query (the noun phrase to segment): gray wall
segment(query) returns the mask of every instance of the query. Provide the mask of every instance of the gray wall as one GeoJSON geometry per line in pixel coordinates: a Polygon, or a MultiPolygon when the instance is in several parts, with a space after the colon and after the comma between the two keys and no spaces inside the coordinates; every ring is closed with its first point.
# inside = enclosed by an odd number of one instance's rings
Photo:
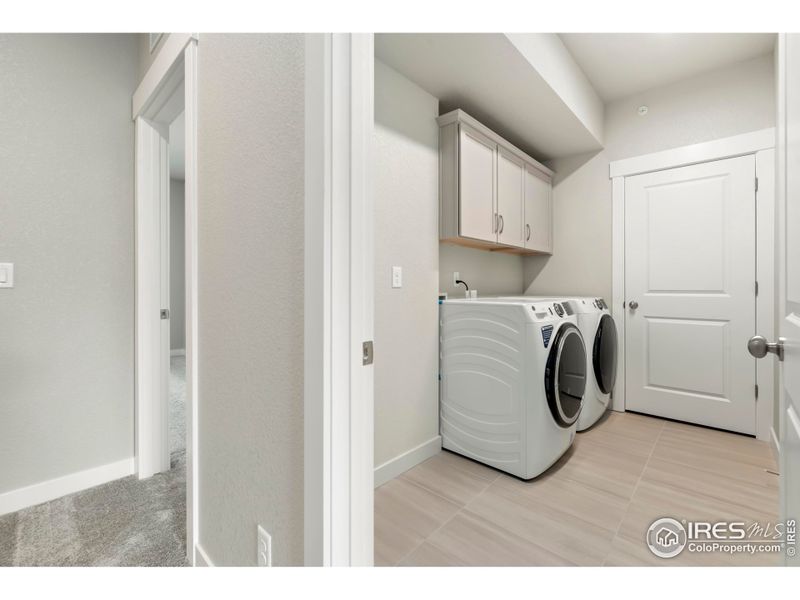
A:
{"type": "Polygon", "coordinates": [[[303,445],[304,115],[304,35],[223,35],[203,34],[198,50],[199,108],[199,340],[199,498],[200,544],[217,565],[256,565],[256,530],[259,523],[271,533],[274,565],[298,565],[303,563],[303,445]]]}
{"type": "Polygon", "coordinates": [[[775,99],[773,57],[771,53],[760,57],[612,102],[606,107],[605,148],[610,161],[701,142],[775,126],[775,99]],[[639,105],[647,105],[650,111],[643,118],[636,113],[639,105]]]}
{"type": "Polygon", "coordinates": [[[131,97],[137,83],[137,39],[135,35],[47,35],[0,35],[0,261],[15,263],[15,289],[0,289],[0,493],[132,457],[134,398],[134,213],[133,202],[134,128],[130,117],[131,97]]]}
{"type": "Polygon", "coordinates": [[[605,152],[581,155],[552,161],[548,164],[555,172],[553,187],[553,255],[529,257],[524,258],[524,288],[527,295],[576,295],[599,296],[611,300],[611,183],[608,177],[609,162],[605,152]]]}
{"type": "Polygon", "coordinates": [[[438,436],[438,288],[439,284],[438,201],[438,100],[383,63],[375,62],[375,342],[381,356],[375,363],[374,379],[375,401],[375,466],[380,465],[438,436]],[[392,288],[391,278],[392,266],[403,267],[403,288],[392,288]]]}
{"type": "Polygon", "coordinates": [[[185,186],[184,181],[171,178],[170,183],[170,347],[174,350],[185,350],[185,186]]]}
{"type": "Polygon", "coordinates": [[[637,155],[706,141],[775,126],[775,103],[773,58],[770,54],[613,102],[606,106],[605,149],[595,156],[587,155],[554,161],[551,165],[557,172],[554,188],[554,235],[555,251],[552,257],[525,257],[525,290],[530,294],[556,293],[597,295],[611,299],[611,189],[608,173],[608,162],[637,155]],[[638,116],[636,108],[646,104],[650,110],[645,117],[638,116]],[[589,242],[588,250],[582,239],[589,242]]]}
{"type": "Polygon", "coordinates": [[[449,297],[464,297],[464,285],[453,286],[453,272],[458,272],[461,279],[478,292],[479,296],[506,294],[520,294],[523,290],[523,257],[499,252],[494,252],[444,243],[439,245],[439,291],[448,293],[449,297]]]}

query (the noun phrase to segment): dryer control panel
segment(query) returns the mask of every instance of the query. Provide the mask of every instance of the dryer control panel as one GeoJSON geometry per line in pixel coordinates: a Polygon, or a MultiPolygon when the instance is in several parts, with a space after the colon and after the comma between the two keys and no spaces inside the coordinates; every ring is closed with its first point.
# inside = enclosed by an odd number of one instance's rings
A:
{"type": "Polygon", "coordinates": [[[539,304],[531,305],[531,308],[537,320],[547,319],[551,319],[555,317],[564,318],[565,314],[570,315],[574,313],[568,308],[566,304],[558,303],[550,303],[544,302],[539,304]]]}

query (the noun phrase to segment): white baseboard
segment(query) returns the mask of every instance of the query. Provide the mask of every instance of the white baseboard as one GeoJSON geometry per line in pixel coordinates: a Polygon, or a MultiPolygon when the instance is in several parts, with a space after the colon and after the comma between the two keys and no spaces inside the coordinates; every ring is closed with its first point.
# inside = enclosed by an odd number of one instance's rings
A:
{"type": "Polygon", "coordinates": [[[185,349],[171,349],[170,352],[170,356],[185,356],[186,352],[185,349]]]}
{"type": "Polygon", "coordinates": [[[134,457],[78,472],[0,494],[0,515],[10,513],[46,502],[127,476],[134,474],[134,457]]]}
{"type": "Polygon", "coordinates": [[[195,546],[195,566],[200,567],[214,567],[214,564],[200,545],[198,542],[195,546]]]}
{"type": "Polygon", "coordinates": [[[433,438],[402,454],[376,467],[374,471],[374,485],[377,487],[398,476],[413,467],[440,452],[442,447],[442,440],[440,434],[433,438]]]}
{"type": "Polygon", "coordinates": [[[780,443],[777,434],[771,426],[770,431],[770,445],[777,465],[780,469],[780,443]]]}

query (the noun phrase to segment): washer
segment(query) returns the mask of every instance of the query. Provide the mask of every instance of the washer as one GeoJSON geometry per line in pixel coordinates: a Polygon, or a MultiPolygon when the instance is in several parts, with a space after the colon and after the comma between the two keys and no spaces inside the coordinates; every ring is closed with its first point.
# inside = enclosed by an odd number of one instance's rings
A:
{"type": "Polygon", "coordinates": [[[573,442],[587,381],[587,351],[575,317],[561,302],[539,302],[528,299],[504,300],[488,299],[446,300],[442,302],[441,346],[442,374],[440,413],[443,447],[524,479],[536,477],[558,460],[573,442]]]}
{"type": "Polygon", "coordinates": [[[503,301],[518,301],[522,299],[529,301],[546,302],[560,302],[568,313],[577,317],[577,324],[587,344],[587,370],[590,374],[587,381],[583,407],[577,422],[577,431],[583,431],[595,424],[603,415],[607,409],[616,379],[617,368],[618,342],[615,323],[603,298],[585,297],[525,297],[505,297],[496,299],[503,301]]]}

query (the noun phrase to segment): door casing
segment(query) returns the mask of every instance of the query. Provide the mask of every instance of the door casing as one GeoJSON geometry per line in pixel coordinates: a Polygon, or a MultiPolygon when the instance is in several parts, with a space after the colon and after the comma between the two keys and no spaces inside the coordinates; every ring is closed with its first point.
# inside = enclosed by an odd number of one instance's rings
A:
{"type": "Polygon", "coordinates": [[[135,208],[136,214],[135,253],[136,259],[135,340],[136,349],[135,386],[135,440],[136,472],[140,478],[148,477],[169,467],[167,408],[163,393],[164,381],[168,375],[154,358],[161,356],[163,340],[160,331],[164,326],[159,315],[161,282],[160,256],[153,256],[152,248],[158,244],[161,231],[156,219],[143,217],[161,209],[160,203],[165,194],[164,169],[151,169],[160,159],[155,155],[165,150],[156,139],[156,119],[175,112],[175,105],[183,105],[185,124],[185,199],[186,379],[186,544],[187,560],[193,565],[197,564],[198,512],[197,450],[198,446],[197,412],[198,408],[197,274],[197,34],[171,33],[132,97],[132,118],[136,125],[137,139],[135,164],[136,178],[135,208]]]}
{"type": "MultiPolygon", "coordinates": [[[[775,128],[769,128],[744,134],[621,160],[610,163],[610,177],[612,181],[612,288],[611,311],[618,329],[619,353],[617,380],[612,394],[611,409],[625,412],[625,324],[626,312],[622,304],[626,301],[625,291],[625,177],[717,160],[755,154],[758,183],[756,210],[757,228],[756,241],[758,294],[756,298],[756,329],[772,340],[775,332],[775,128]]],[[[775,398],[775,367],[767,361],[757,361],[756,376],[759,392],[756,408],[756,438],[775,444],[777,437],[772,427],[775,398]]]]}
{"type": "Polygon", "coordinates": [[[363,343],[373,339],[373,216],[372,165],[374,129],[374,57],[373,34],[306,34],[305,134],[306,138],[305,165],[304,431],[304,561],[307,566],[369,566],[373,565],[374,431],[373,366],[364,359],[363,343]]]}

